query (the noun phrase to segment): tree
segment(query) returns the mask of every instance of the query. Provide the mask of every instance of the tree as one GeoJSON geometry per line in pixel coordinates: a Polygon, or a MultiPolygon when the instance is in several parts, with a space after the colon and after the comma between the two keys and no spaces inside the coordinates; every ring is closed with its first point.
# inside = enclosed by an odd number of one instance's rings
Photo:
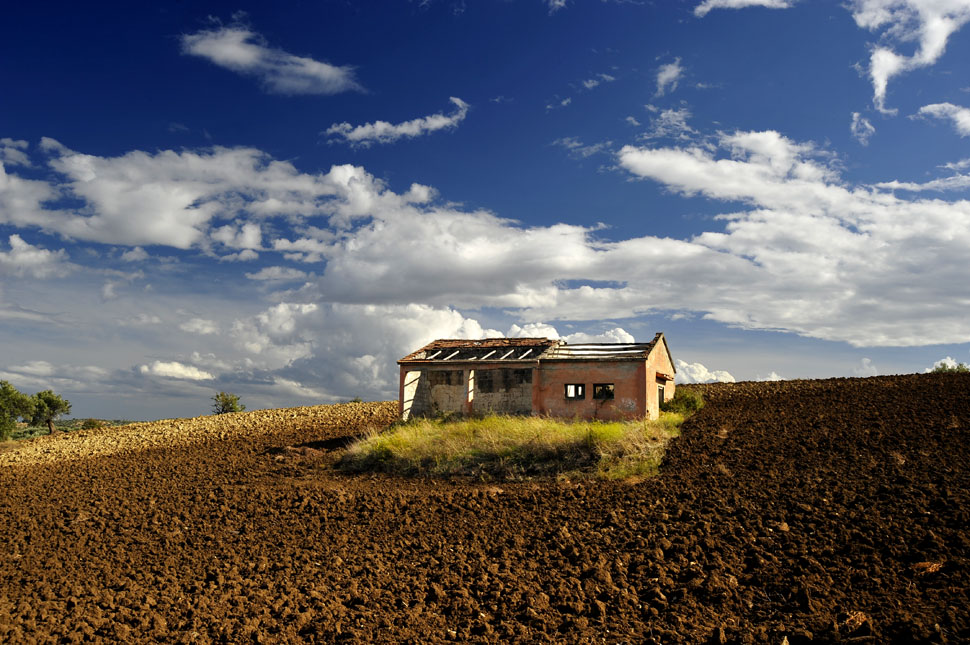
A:
{"type": "Polygon", "coordinates": [[[7,381],[0,381],[0,440],[9,439],[16,427],[17,418],[29,418],[33,415],[34,403],[32,397],[21,393],[7,381]]]}
{"type": "Polygon", "coordinates": [[[958,363],[951,365],[940,361],[932,370],[933,373],[965,373],[970,372],[970,366],[964,363],[958,363]]]}
{"type": "Polygon", "coordinates": [[[231,393],[224,392],[220,392],[211,398],[214,402],[213,409],[213,414],[220,414],[245,411],[246,406],[240,403],[239,396],[231,393]]]}
{"type": "Polygon", "coordinates": [[[70,413],[71,409],[71,403],[65,399],[56,394],[51,390],[45,390],[34,395],[33,400],[34,406],[34,410],[31,421],[31,425],[38,426],[43,423],[47,425],[51,434],[55,431],[53,421],[59,416],[70,413]]]}

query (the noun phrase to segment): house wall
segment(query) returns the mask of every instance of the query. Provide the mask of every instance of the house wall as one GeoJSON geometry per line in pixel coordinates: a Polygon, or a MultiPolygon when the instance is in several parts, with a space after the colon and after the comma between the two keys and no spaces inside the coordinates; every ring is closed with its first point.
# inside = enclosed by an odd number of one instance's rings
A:
{"type": "MultiPolygon", "coordinates": [[[[534,392],[533,406],[536,413],[559,417],[572,417],[614,420],[647,416],[647,411],[646,365],[646,361],[586,361],[570,360],[559,362],[543,361],[536,373],[537,382],[534,392]],[[614,398],[605,400],[593,399],[593,385],[611,382],[614,386],[614,398]],[[586,393],[582,400],[565,399],[566,384],[584,384],[586,393]]],[[[654,387],[654,403],[657,397],[656,387],[654,387]]]]}
{"type": "Polygon", "coordinates": [[[534,367],[477,366],[473,368],[450,366],[426,367],[414,370],[401,366],[401,378],[399,411],[402,419],[449,412],[515,414],[530,414],[532,410],[534,367]]]}
{"type": "Polygon", "coordinates": [[[482,365],[474,370],[474,388],[471,408],[474,412],[481,413],[514,414],[532,414],[533,383],[535,372],[534,368],[512,368],[482,365]]]}
{"type": "Polygon", "coordinates": [[[675,385],[673,381],[658,381],[656,376],[658,372],[673,376],[675,371],[667,352],[661,342],[654,350],[648,358],[646,365],[647,373],[647,389],[648,409],[657,411],[651,414],[651,418],[655,418],[659,413],[658,385],[664,384],[664,400],[669,401],[675,395],[675,385]]]}

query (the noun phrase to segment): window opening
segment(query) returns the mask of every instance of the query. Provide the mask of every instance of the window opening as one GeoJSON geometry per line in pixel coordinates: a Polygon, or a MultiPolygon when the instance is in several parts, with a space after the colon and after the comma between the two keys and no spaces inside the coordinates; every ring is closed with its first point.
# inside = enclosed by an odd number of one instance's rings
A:
{"type": "Polygon", "coordinates": [[[612,383],[593,384],[593,393],[592,398],[599,400],[610,400],[614,399],[614,384],[612,383]]]}
{"type": "Polygon", "coordinates": [[[585,398],[585,388],[584,384],[565,384],[565,398],[572,400],[579,400],[585,398]]]}

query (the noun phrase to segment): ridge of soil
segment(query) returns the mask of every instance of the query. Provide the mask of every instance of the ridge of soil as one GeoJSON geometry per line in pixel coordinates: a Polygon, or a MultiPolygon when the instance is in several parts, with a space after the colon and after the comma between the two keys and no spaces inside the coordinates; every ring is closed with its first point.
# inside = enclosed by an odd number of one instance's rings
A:
{"type": "Polygon", "coordinates": [[[970,378],[960,374],[701,385],[707,405],[682,426],[682,436],[671,443],[659,476],[636,484],[593,481],[482,483],[337,475],[329,467],[351,437],[391,422],[397,403],[347,404],[175,420],[32,439],[0,454],[0,536],[0,642],[444,642],[629,642],[645,643],[970,642],[970,532],[970,378]]]}

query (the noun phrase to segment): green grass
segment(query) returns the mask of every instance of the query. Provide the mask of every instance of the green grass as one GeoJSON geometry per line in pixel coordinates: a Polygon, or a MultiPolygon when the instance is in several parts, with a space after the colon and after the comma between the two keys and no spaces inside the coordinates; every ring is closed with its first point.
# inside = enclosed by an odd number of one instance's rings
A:
{"type": "Polygon", "coordinates": [[[594,477],[613,479],[656,475],[667,442],[678,435],[684,415],[664,412],[659,419],[616,422],[576,421],[541,417],[497,416],[457,419],[418,419],[393,425],[383,432],[371,434],[350,447],[336,467],[351,472],[383,472],[409,476],[467,476],[488,479],[515,479],[542,476],[594,477]]]}

